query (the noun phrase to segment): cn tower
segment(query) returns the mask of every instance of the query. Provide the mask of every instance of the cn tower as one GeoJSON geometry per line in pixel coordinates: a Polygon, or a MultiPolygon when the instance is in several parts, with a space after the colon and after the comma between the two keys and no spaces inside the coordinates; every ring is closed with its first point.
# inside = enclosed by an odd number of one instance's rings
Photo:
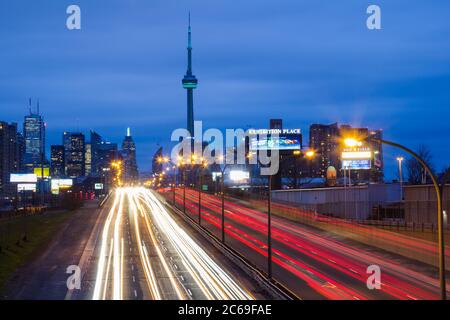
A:
{"type": "Polygon", "coordinates": [[[198,81],[196,77],[192,73],[192,49],[191,36],[190,13],[189,15],[188,38],[188,45],[187,49],[188,53],[188,64],[187,71],[182,81],[183,88],[187,90],[187,129],[190,133],[190,135],[193,139],[194,133],[194,125],[193,102],[193,90],[197,87],[198,81]]]}

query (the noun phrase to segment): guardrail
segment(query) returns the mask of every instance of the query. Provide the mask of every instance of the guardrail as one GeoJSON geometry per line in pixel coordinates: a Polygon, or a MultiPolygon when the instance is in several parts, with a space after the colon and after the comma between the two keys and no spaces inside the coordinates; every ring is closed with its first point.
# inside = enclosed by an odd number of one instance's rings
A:
{"type": "Polygon", "coordinates": [[[268,279],[265,274],[254,265],[247,259],[235,250],[224,244],[210,232],[197,224],[192,218],[186,215],[180,210],[171,204],[163,197],[157,194],[165,205],[167,207],[178,214],[178,215],[206,239],[217,249],[238,266],[248,275],[254,279],[260,286],[264,288],[273,296],[281,300],[301,300],[301,298],[290,290],[277,281],[268,279]]]}

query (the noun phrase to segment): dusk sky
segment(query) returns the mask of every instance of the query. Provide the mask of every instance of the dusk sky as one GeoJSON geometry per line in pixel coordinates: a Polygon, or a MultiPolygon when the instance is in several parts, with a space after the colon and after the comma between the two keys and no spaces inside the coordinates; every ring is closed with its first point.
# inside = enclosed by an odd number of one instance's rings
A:
{"type": "MultiPolygon", "coordinates": [[[[270,118],[283,118],[285,127],[302,128],[306,144],[310,124],[336,122],[384,130],[384,138],[402,143],[414,149],[423,144],[431,148],[437,170],[450,163],[449,119],[450,115],[450,1],[323,1],[311,0],[249,1],[199,0],[195,1],[155,0],[57,0],[1,0],[0,7],[0,120],[13,121],[22,126],[23,117],[28,111],[28,98],[40,99],[41,111],[47,123],[47,151],[51,144],[61,144],[63,131],[81,131],[87,134],[91,128],[110,141],[121,143],[128,125],[137,144],[139,171],[150,171],[152,155],[159,144],[166,146],[172,130],[186,125],[186,93],[180,84],[186,69],[187,20],[189,10],[192,16],[194,72],[200,83],[194,94],[194,117],[208,128],[226,128],[267,127],[270,118]],[[80,5],[82,13],[82,30],[69,31],[66,27],[66,7],[71,4],[80,5]],[[382,12],[382,30],[373,31],[366,28],[366,8],[371,4],[380,5],[382,12]]],[[[384,158],[389,169],[394,167],[396,152],[388,152],[384,158]]]]}

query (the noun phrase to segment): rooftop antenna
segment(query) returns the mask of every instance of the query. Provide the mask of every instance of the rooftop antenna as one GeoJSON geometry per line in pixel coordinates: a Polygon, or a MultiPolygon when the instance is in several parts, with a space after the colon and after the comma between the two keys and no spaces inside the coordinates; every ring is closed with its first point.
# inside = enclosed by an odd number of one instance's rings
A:
{"type": "Polygon", "coordinates": [[[37,101],[37,113],[39,116],[40,112],[40,107],[39,98],[37,101]]]}
{"type": "Polygon", "coordinates": [[[29,110],[30,116],[32,113],[31,108],[32,100],[33,99],[29,98],[29,110]]]}
{"type": "Polygon", "coordinates": [[[131,135],[131,131],[129,126],[127,129],[127,137],[130,137],[131,135]]]}

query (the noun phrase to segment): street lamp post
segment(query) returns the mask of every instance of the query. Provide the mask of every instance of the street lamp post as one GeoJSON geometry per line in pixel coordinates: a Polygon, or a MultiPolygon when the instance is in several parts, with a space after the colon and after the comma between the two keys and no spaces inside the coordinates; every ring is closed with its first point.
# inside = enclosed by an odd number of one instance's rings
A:
{"type": "Polygon", "coordinates": [[[402,167],[402,163],[404,159],[403,157],[397,157],[396,159],[398,162],[399,177],[400,187],[400,191],[401,199],[402,201],[404,197],[403,194],[403,178],[402,167]]]}
{"type": "Polygon", "coordinates": [[[184,165],[183,168],[183,213],[186,214],[186,171],[184,165]]]}
{"type": "Polygon", "coordinates": [[[269,175],[268,178],[268,230],[268,242],[267,240],[268,246],[268,278],[272,280],[272,247],[271,226],[271,202],[272,182],[272,175],[269,175]]]}
{"type": "MultiPolygon", "coordinates": [[[[430,168],[424,160],[417,154],[413,151],[397,143],[376,138],[371,137],[367,137],[366,140],[378,143],[379,144],[384,144],[399,148],[400,149],[411,155],[422,165],[425,170],[429,175],[431,179],[436,192],[438,221],[438,236],[439,258],[439,278],[441,293],[441,299],[446,301],[446,291],[445,258],[445,253],[444,232],[443,221],[442,200],[442,196],[441,189],[439,185],[436,177],[430,168]]],[[[346,139],[345,143],[349,146],[356,145],[354,144],[359,142],[354,139],[350,138],[346,139]]]]}
{"type": "Polygon", "coordinates": [[[224,200],[224,175],[226,165],[222,171],[221,178],[221,194],[222,216],[221,227],[222,225],[222,242],[225,243],[225,219],[224,200]]]}

